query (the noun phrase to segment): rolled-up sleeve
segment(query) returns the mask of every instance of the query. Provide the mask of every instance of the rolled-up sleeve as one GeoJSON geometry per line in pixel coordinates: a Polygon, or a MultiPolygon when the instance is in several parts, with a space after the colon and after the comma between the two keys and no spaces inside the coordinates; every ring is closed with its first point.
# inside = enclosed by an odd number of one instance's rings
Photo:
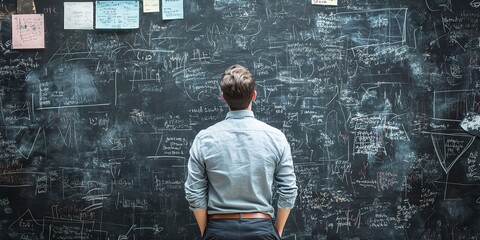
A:
{"type": "Polygon", "coordinates": [[[207,209],[207,203],[208,181],[204,162],[202,157],[200,141],[197,135],[189,151],[190,155],[188,162],[188,171],[187,178],[185,184],[185,190],[186,198],[189,204],[189,208],[193,211],[200,209],[207,209]]]}
{"type": "Polygon", "coordinates": [[[291,150],[287,140],[284,136],[281,140],[283,149],[282,150],[279,163],[277,165],[275,172],[275,183],[277,191],[278,196],[278,200],[277,204],[278,208],[287,209],[293,208],[297,195],[297,190],[298,188],[296,184],[296,177],[294,172],[293,161],[291,154],[291,150]]]}

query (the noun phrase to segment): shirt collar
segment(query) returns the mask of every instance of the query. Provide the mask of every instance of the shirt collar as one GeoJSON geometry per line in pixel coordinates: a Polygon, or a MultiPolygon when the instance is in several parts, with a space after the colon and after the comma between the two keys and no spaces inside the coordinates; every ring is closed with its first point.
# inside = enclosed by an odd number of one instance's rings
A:
{"type": "Polygon", "coordinates": [[[249,117],[254,117],[254,115],[253,111],[249,110],[237,110],[233,111],[229,111],[226,116],[226,119],[239,119],[249,117]]]}

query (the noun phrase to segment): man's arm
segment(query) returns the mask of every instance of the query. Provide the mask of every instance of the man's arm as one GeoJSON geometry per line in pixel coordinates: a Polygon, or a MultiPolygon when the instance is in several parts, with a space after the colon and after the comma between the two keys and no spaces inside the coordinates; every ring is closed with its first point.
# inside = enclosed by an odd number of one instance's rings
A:
{"type": "Polygon", "coordinates": [[[207,210],[205,209],[199,209],[193,212],[196,220],[199,227],[199,229],[202,237],[204,234],[204,232],[206,228],[207,222],[207,210]]]}
{"type": "Polygon", "coordinates": [[[199,226],[200,231],[202,236],[204,231],[206,227],[207,219],[207,208],[208,180],[204,164],[201,160],[202,159],[201,154],[200,147],[201,145],[196,137],[190,150],[190,155],[188,163],[188,169],[187,178],[185,184],[185,190],[186,198],[189,203],[189,207],[193,212],[196,220],[199,226]]]}
{"type": "Polygon", "coordinates": [[[278,208],[275,220],[275,228],[281,237],[283,235],[283,231],[290,212],[290,209],[286,209],[278,208]]]}
{"type": "Polygon", "coordinates": [[[275,227],[280,236],[282,236],[285,225],[291,210],[294,206],[295,200],[297,196],[297,192],[298,188],[296,185],[296,177],[294,171],[293,160],[291,154],[290,146],[284,135],[282,141],[278,141],[283,143],[283,151],[280,157],[280,161],[276,168],[274,176],[278,195],[279,196],[277,204],[277,213],[275,219],[275,227]]]}

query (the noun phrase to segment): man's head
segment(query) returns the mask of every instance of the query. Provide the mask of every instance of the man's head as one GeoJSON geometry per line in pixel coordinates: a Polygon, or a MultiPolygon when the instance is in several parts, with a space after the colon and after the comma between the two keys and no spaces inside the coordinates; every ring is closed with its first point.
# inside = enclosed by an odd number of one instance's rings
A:
{"type": "Polygon", "coordinates": [[[236,110],[240,110],[249,109],[251,106],[251,102],[255,99],[256,95],[255,86],[255,81],[254,76],[250,73],[248,69],[240,65],[236,64],[227,68],[223,74],[220,81],[220,85],[222,93],[222,97],[227,103],[232,111],[236,110]]]}

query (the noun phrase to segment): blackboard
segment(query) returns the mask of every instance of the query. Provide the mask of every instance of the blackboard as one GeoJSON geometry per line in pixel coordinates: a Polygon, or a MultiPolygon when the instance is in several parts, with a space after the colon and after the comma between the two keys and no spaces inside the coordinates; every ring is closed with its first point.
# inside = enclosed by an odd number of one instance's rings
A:
{"type": "Polygon", "coordinates": [[[228,109],[219,99],[218,79],[225,68],[234,63],[244,64],[256,75],[258,97],[253,106],[256,117],[282,130],[291,144],[300,193],[286,227],[284,239],[480,239],[480,141],[461,128],[460,123],[467,112],[480,113],[480,2],[476,0],[338,0],[338,6],[320,6],[297,0],[201,0],[184,2],[184,19],[163,21],[160,13],[140,13],[140,28],[127,30],[63,30],[63,1],[36,1],[36,11],[45,15],[45,49],[11,50],[11,13],[16,11],[16,1],[6,0],[0,3],[2,11],[0,38],[0,239],[200,239],[197,226],[184,198],[183,187],[189,148],[197,132],[225,118],[228,109]]]}

